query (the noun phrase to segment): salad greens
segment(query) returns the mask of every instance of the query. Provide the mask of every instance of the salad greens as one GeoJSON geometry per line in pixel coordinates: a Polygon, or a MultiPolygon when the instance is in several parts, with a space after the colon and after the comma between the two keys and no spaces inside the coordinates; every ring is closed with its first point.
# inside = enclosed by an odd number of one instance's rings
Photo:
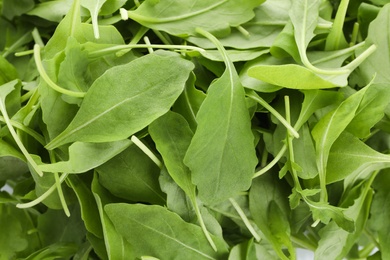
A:
{"type": "Polygon", "coordinates": [[[279,259],[299,259],[299,248],[311,251],[315,259],[389,259],[390,206],[388,202],[390,179],[390,55],[390,3],[378,0],[266,0],[182,0],[98,0],[0,0],[0,223],[0,259],[279,259]]]}

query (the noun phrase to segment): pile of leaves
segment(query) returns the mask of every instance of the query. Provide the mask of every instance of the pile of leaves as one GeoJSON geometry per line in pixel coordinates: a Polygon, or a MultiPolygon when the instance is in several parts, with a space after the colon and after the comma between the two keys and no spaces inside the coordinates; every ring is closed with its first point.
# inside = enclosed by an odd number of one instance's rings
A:
{"type": "Polygon", "coordinates": [[[390,4],[385,0],[266,0],[133,0],[0,0],[0,188],[0,259],[297,259],[297,248],[313,251],[315,259],[390,259],[390,188],[390,107],[390,4]]]}

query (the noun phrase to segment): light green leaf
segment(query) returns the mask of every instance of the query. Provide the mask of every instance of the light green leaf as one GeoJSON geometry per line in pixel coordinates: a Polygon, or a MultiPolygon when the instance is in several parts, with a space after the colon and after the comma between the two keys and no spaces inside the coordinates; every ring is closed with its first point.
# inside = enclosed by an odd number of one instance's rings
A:
{"type": "Polygon", "coordinates": [[[254,168],[257,163],[254,146],[254,138],[251,130],[249,114],[245,100],[245,92],[239,80],[236,70],[231,62],[227,62],[227,67],[222,76],[211,84],[208,90],[207,95],[197,115],[198,126],[183,162],[192,170],[192,181],[197,186],[200,199],[209,204],[215,203],[229,198],[250,187],[252,177],[254,173],[254,168]]]}
{"type": "Polygon", "coordinates": [[[69,161],[60,161],[55,163],[49,164],[42,164],[38,167],[44,172],[54,172],[77,173],[82,173],[97,167],[101,165],[123,151],[131,144],[130,140],[125,139],[120,141],[105,143],[90,143],[76,142],[72,144],[69,148],[69,161]]]}
{"type": "Polygon", "coordinates": [[[373,187],[375,191],[372,203],[370,215],[370,222],[369,226],[378,233],[378,238],[381,250],[380,250],[382,257],[381,259],[386,259],[390,257],[390,248],[386,245],[389,245],[390,241],[389,232],[390,232],[389,227],[387,220],[390,216],[390,206],[388,202],[390,198],[390,195],[388,187],[390,180],[389,170],[385,170],[378,174],[376,178],[373,183],[373,187]]]}
{"type": "Polygon", "coordinates": [[[47,145],[47,149],[52,149],[66,143],[75,141],[94,142],[106,142],[124,139],[140,130],[168,111],[183,90],[190,72],[193,68],[193,64],[172,53],[159,51],[135,60],[127,64],[114,67],[108,70],[93,83],[84,99],[80,109],[73,120],[65,130],[47,145]]]}
{"type": "Polygon", "coordinates": [[[322,186],[323,193],[321,193],[322,199],[326,198],[325,182],[326,180],[326,167],[331,146],[354,118],[357,111],[366,93],[370,88],[372,86],[367,86],[354,94],[341,103],[336,109],[330,112],[317,123],[312,131],[312,135],[316,143],[316,159],[319,172],[320,182],[322,186]]]}
{"type": "Polygon", "coordinates": [[[50,1],[42,2],[38,4],[31,10],[26,14],[30,15],[37,16],[52,22],[60,22],[63,18],[69,11],[71,7],[72,0],[53,0],[55,1],[50,1]]]}
{"type": "Polygon", "coordinates": [[[386,4],[380,11],[376,19],[370,24],[366,41],[366,46],[370,46],[371,44],[375,44],[377,46],[377,50],[362,63],[359,68],[359,72],[366,81],[366,83],[370,82],[374,78],[375,83],[390,83],[390,61],[388,58],[390,55],[390,47],[388,43],[390,35],[390,4],[386,4]]]}
{"type": "Polygon", "coordinates": [[[192,131],[196,131],[195,130],[197,126],[196,116],[198,112],[200,107],[204,100],[206,96],[206,94],[200,90],[195,87],[195,77],[191,76],[187,82],[185,88],[183,92],[176,101],[173,107],[173,111],[174,111],[182,115],[187,121],[190,126],[192,131]]]}
{"type": "Polygon", "coordinates": [[[282,65],[259,65],[251,67],[248,71],[248,75],[255,78],[266,82],[275,85],[287,88],[296,89],[324,89],[337,87],[337,85],[325,80],[317,75],[312,71],[302,66],[295,64],[286,64],[282,65]]]}
{"type": "Polygon", "coordinates": [[[227,257],[227,250],[225,242],[220,238],[213,236],[213,240],[217,243],[218,253],[212,249],[203,235],[200,227],[183,221],[179,216],[163,207],[154,205],[131,204],[117,203],[115,204],[109,204],[104,207],[105,211],[114,225],[117,231],[127,239],[134,247],[137,256],[147,255],[160,258],[173,259],[179,255],[183,256],[187,259],[219,259],[227,257]],[[159,247],[154,246],[158,243],[159,247]]]}
{"type": "Polygon", "coordinates": [[[306,54],[306,50],[308,45],[314,36],[315,36],[314,31],[317,25],[319,16],[319,9],[321,0],[295,0],[297,1],[292,1],[292,5],[290,11],[290,18],[293,24],[294,28],[294,34],[297,45],[301,59],[303,62],[307,59],[306,54]]]}
{"type": "MultiPolygon", "coordinates": [[[[346,216],[355,222],[355,230],[351,231],[345,230],[338,228],[335,222],[332,222],[320,230],[319,234],[321,238],[318,243],[318,247],[315,252],[315,259],[344,259],[348,253],[361,236],[366,224],[370,211],[371,202],[373,194],[373,191],[368,184],[363,184],[363,185],[355,187],[356,190],[361,190],[358,198],[354,200],[353,205],[347,208],[344,212],[346,216]]],[[[354,196],[354,192],[349,192],[349,196],[354,196]]],[[[346,198],[350,200],[354,198],[346,198]]]]}
{"type": "Polygon", "coordinates": [[[374,150],[354,136],[348,132],[344,132],[334,143],[330,151],[327,166],[327,171],[326,182],[331,183],[345,179],[348,175],[348,179],[355,179],[364,174],[379,169],[390,167],[390,156],[385,154],[380,153],[374,150]]]}
{"type": "MultiPolygon", "coordinates": [[[[289,0],[269,0],[254,8],[255,16],[252,20],[240,25],[241,28],[232,28],[232,30],[230,34],[224,37],[219,38],[223,46],[238,49],[249,49],[263,47],[270,47],[273,43],[275,39],[283,29],[283,28],[289,19],[288,11],[289,12],[291,4],[289,0]],[[242,27],[245,31],[243,34],[242,27]]],[[[208,41],[203,38],[196,37],[188,37],[188,41],[189,41],[203,48],[213,48],[214,46],[208,41]]]]}
{"type": "Polygon", "coordinates": [[[176,0],[163,0],[159,1],[149,0],[145,0],[135,11],[128,11],[127,13],[130,18],[145,26],[153,29],[166,31],[170,34],[182,36],[196,34],[194,30],[198,27],[210,32],[220,35],[227,35],[230,31],[230,27],[238,26],[254,17],[253,9],[257,6],[264,2],[264,0],[237,0],[233,1],[229,0],[202,0],[194,2],[190,0],[174,1],[176,0]]]}
{"type": "Polygon", "coordinates": [[[173,179],[185,192],[190,198],[194,198],[196,186],[191,181],[191,173],[189,168],[184,164],[183,160],[192,138],[193,134],[186,120],[178,114],[171,112],[169,112],[153,122],[149,127],[149,132],[153,140],[156,144],[157,149],[163,157],[164,163],[169,173],[173,179]]]}

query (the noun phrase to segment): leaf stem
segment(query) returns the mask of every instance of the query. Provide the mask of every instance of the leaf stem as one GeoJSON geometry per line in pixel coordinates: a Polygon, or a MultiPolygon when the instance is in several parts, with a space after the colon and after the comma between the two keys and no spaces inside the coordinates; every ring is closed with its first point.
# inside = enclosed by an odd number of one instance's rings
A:
{"type": "MultiPolygon", "coordinates": [[[[16,207],[21,208],[29,208],[39,204],[40,203],[53,193],[57,187],[56,183],[55,185],[54,183],[49,189],[40,196],[34,200],[27,203],[18,203],[16,206],[16,207]]],[[[59,182],[61,183],[67,178],[68,174],[66,172],[59,177],[59,182]]]]}
{"type": "Polygon", "coordinates": [[[317,247],[317,246],[310,241],[306,240],[306,241],[298,237],[294,236],[291,235],[290,238],[292,242],[302,248],[307,249],[313,251],[315,251],[317,247]]]}
{"type": "Polygon", "coordinates": [[[192,193],[190,198],[194,207],[199,223],[204,234],[210,245],[213,249],[216,253],[217,252],[217,248],[214,242],[211,237],[209,232],[205,224],[199,208],[199,206],[196,200],[195,189],[193,195],[192,193]]]}
{"type": "MultiPolygon", "coordinates": [[[[10,124],[14,127],[30,135],[31,136],[41,144],[42,144],[44,147],[45,143],[44,137],[37,132],[32,129],[28,127],[27,127],[19,122],[9,119],[10,124]]],[[[6,123],[4,116],[0,116],[0,121],[1,121],[6,123]]]]}
{"type": "Polygon", "coordinates": [[[254,178],[258,177],[267,172],[282,158],[285,153],[287,149],[287,146],[286,143],[270,163],[263,168],[256,172],[252,178],[254,178]]]}
{"type": "Polygon", "coordinates": [[[196,51],[201,52],[205,52],[205,50],[201,48],[195,46],[183,45],[174,45],[154,44],[129,44],[125,45],[117,45],[110,47],[104,48],[100,50],[92,51],[88,54],[90,58],[94,58],[124,50],[130,49],[141,48],[150,48],[171,49],[178,49],[196,51]]]}
{"type": "Polygon", "coordinates": [[[81,98],[85,96],[86,92],[76,92],[72,91],[62,88],[53,82],[48,75],[45,70],[43,66],[40,54],[40,47],[37,43],[34,46],[34,57],[37,68],[38,71],[42,79],[54,90],[60,93],[75,97],[81,98]]]}
{"type": "Polygon", "coordinates": [[[299,138],[299,134],[286,120],[283,116],[282,116],[271,106],[256,93],[253,91],[247,93],[247,96],[252,99],[256,101],[260,104],[278,119],[288,130],[295,138],[299,138]]]}
{"type": "Polygon", "coordinates": [[[233,198],[229,198],[229,200],[241,218],[245,225],[253,236],[257,242],[260,242],[261,238],[257,233],[253,227],[245,214],[241,208],[238,204],[233,198]]]}
{"type": "MultiPolygon", "coordinates": [[[[65,199],[62,188],[61,183],[58,172],[54,172],[55,183],[60,201],[66,216],[70,217],[70,212],[65,199]]],[[[56,161],[55,156],[53,151],[49,151],[49,154],[51,163],[55,163],[56,161]]]]}
{"type": "Polygon", "coordinates": [[[160,169],[163,167],[163,164],[154,154],[145,144],[134,135],[131,136],[131,141],[145,153],[160,169]]]}
{"type": "Polygon", "coordinates": [[[6,110],[5,104],[0,100],[0,110],[3,115],[4,122],[5,122],[14,140],[23,154],[26,158],[28,162],[36,172],[39,176],[43,176],[43,172],[40,170],[38,166],[25,147],[19,137],[15,131],[13,127],[10,119],[6,110]]]}

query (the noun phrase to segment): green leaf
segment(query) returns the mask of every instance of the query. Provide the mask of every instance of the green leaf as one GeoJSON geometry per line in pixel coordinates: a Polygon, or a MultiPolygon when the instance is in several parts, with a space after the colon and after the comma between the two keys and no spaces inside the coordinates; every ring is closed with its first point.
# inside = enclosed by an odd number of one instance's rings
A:
{"type": "Polygon", "coordinates": [[[26,14],[30,15],[37,16],[50,21],[56,22],[60,22],[70,9],[72,1],[73,0],[56,0],[52,1],[42,2],[33,7],[35,8],[31,10],[26,14]]]}
{"type": "Polygon", "coordinates": [[[183,36],[196,34],[195,29],[199,27],[207,31],[221,35],[226,35],[230,33],[230,27],[238,26],[254,17],[253,9],[257,6],[264,2],[264,0],[238,0],[234,1],[224,0],[203,0],[194,2],[189,0],[178,1],[170,0],[155,1],[153,0],[145,0],[135,11],[128,11],[127,13],[130,18],[147,27],[158,30],[162,30],[174,35],[183,36]],[[213,20],[208,18],[213,16],[213,20]]]}
{"type": "Polygon", "coordinates": [[[185,192],[190,197],[194,197],[196,187],[191,181],[191,173],[189,168],[184,164],[183,160],[192,138],[193,134],[186,120],[178,114],[171,112],[169,112],[153,122],[149,127],[149,132],[153,140],[156,144],[157,149],[163,157],[164,163],[169,173],[173,179],[185,192]]]}
{"type": "Polygon", "coordinates": [[[243,242],[234,246],[231,250],[229,256],[229,260],[244,260],[257,259],[256,256],[256,250],[254,244],[253,239],[249,239],[251,240],[245,241],[243,242]]]}
{"type": "Polygon", "coordinates": [[[326,182],[331,183],[345,179],[347,177],[354,180],[366,173],[385,168],[390,167],[390,156],[385,154],[380,153],[374,150],[354,136],[348,132],[344,132],[334,143],[330,151],[327,166],[327,171],[326,182]],[[343,164],[343,168],[339,166],[343,164]]]}
{"type": "Polygon", "coordinates": [[[26,161],[23,155],[8,143],[0,139],[0,181],[3,181],[17,178],[29,171],[27,166],[26,161]]]}
{"type": "MultiPolygon", "coordinates": [[[[233,28],[230,34],[224,37],[219,38],[223,46],[246,50],[249,49],[263,47],[270,47],[281,31],[289,19],[288,13],[291,5],[290,1],[282,0],[274,0],[270,1],[266,1],[254,9],[255,17],[246,23],[239,25],[246,31],[244,32],[238,28],[233,28]]],[[[208,41],[202,38],[191,36],[187,40],[203,48],[213,48],[214,46],[208,41]]]]}
{"type": "Polygon", "coordinates": [[[14,66],[10,63],[2,56],[0,56],[0,85],[2,85],[8,82],[18,78],[18,73],[14,66]]]}
{"type": "Polygon", "coordinates": [[[370,227],[378,233],[378,238],[381,250],[380,250],[382,257],[381,259],[387,259],[390,255],[390,249],[387,245],[390,243],[389,230],[386,219],[388,219],[390,215],[390,208],[387,202],[390,198],[390,195],[388,187],[390,180],[389,170],[385,170],[378,174],[376,178],[373,183],[373,187],[375,191],[372,203],[370,215],[370,227]]]}
{"type": "Polygon", "coordinates": [[[388,84],[373,84],[369,89],[364,96],[358,109],[356,112],[355,116],[346,129],[350,132],[356,136],[360,138],[367,138],[370,134],[371,128],[383,118],[385,109],[388,105],[388,101],[390,97],[390,89],[388,84]]]}
{"type": "Polygon", "coordinates": [[[54,172],[77,173],[82,173],[95,168],[101,165],[109,160],[126,149],[131,144],[130,140],[125,139],[120,141],[105,143],[88,143],[76,142],[69,146],[69,161],[60,161],[55,163],[49,164],[42,164],[38,167],[44,172],[54,172]]]}
{"type": "Polygon", "coordinates": [[[91,186],[91,190],[95,198],[99,213],[103,234],[105,245],[105,249],[108,259],[134,259],[134,253],[133,248],[115,229],[113,224],[108,217],[105,211],[104,212],[104,207],[106,204],[114,202],[115,200],[114,196],[105,189],[99,183],[98,175],[94,174],[91,186]]]}
{"type": "Polygon", "coordinates": [[[266,238],[272,245],[279,258],[284,259],[289,259],[287,255],[280,249],[285,246],[287,247],[292,258],[294,259],[295,254],[290,237],[290,226],[288,218],[289,214],[288,196],[286,192],[288,189],[286,185],[279,180],[275,174],[269,173],[256,178],[253,182],[249,194],[249,208],[254,221],[263,233],[266,238]]]}
{"type": "Polygon", "coordinates": [[[43,246],[47,246],[59,242],[63,242],[79,244],[84,239],[85,235],[85,228],[82,220],[80,217],[80,209],[78,205],[74,205],[71,210],[71,216],[67,217],[61,210],[55,210],[49,209],[38,217],[38,221],[37,228],[40,234],[41,241],[43,246]],[[56,226],[51,224],[56,223],[56,226]]]}
{"type": "Polygon", "coordinates": [[[96,169],[99,174],[99,182],[113,194],[119,197],[133,201],[140,201],[158,204],[164,204],[165,200],[164,195],[161,190],[158,181],[159,169],[136,145],[132,145],[121,153],[96,169]]]}
{"type": "Polygon", "coordinates": [[[183,162],[192,170],[192,181],[197,187],[199,192],[199,196],[205,203],[212,204],[229,198],[250,187],[252,177],[254,173],[254,168],[257,163],[254,147],[254,138],[251,131],[249,114],[245,100],[245,93],[232,63],[227,63],[227,68],[223,75],[211,84],[208,90],[207,95],[197,115],[198,126],[183,162]]]}
{"type": "Polygon", "coordinates": [[[322,195],[322,199],[326,199],[326,191],[324,188],[326,177],[326,167],[331,147],[336,140],[353,119],[366,93],[370,90],[371,86],[367,86],[346,99],[334,110],[330,112],[319,121],[312,130],[312,135],[316,143],[316,160],[323,192],[322,195]]]}
{"type": "Polygon", "coordinates": [[[183,90],[186,81],[193,66],[190,62],[168,52],[156,52],[156,54],[150,54],[126,64],[111,68],[95,81],[88,91],[78,112],[73,120],[65,130],[47,145],[47,149],[52,149],[66,143],[75,141],[98,142],[106,142],[124,139],[140,130],[168,111],[183,90]]]}
{"type": "MultiPolygon", "coordinates": [[[[328,225],[321,229],[319,233],[321,237],[318,244],[318,247],[315,252],[315,259],[342,259],[347,256],[348,253],[361,236],[367,221],[370,211],[371,202],[373,194],[372,189],[366,184],[364,184],[355,188],[361,190],[358,198],[354,200],[354,204],[344,211],[345,215],[347,216],[355,222],[355,230],[349,231],[339,229],[334,222],[329,223],[328,225]]],[[[353,196],[353,192],[348,193],[353,196]]]]}
{"type": "Polygon", "coordinates": [[[224,241],[217,237],[213,237],[218,249],[218,253],[212,249],[203,235],[200,227],[188,223],[184,221],[177,215],[160,206],[154,205],[130,204],[117,203],[106,205],[104,209],[118,232],[124,236],[134,247],[136,251],[136,256],[147,255],[160,258],[166,258],[170,259],[174,258],[179,254],[187,258],[196,259],[220,259],[227,256],[227,249],[224,241]],[[161,245],[158,247],[154,246],[157,244],[161,245]]]}
{"type": "Polygon", "coordinates": [[[337,85],[325,80],[317,75],[312,71],[302,66],[294,64],[286,64],[282,65],[259,65],[252,67],[247,71],[249,76],[266,82],[275,85],[287,88],[296,89],[324,89],[337,87],[337,85]]]}
{"type": "Polygon", "coordinates": [[[359,67],[359,72],[365,80],[367,84],[369,82],[374,78],[375,83],[390,83],[390,75],[389,71],[390,65],[390,61],[388,58],[390,54],[390,48],[388,44],[388,40],[390,36],[390,5],[386,4],[380,11],[378,15],[374,21],[370,24],[366,41],[366,46],[369,46],[374,43],[376,47],[377,45],[377,50],[362,63],[359,67]]]}
{"type": "Polygon", "coordinates": [[[0,259],[11,259],[16,257],[17,253],[27,248],[28,244],[28,237],[23,228],[21,221],[26,221],[15,217],[12,213],[17,209],[13,206],[4,204],[0,204],[0,255],[0,259]]]}
{"type": "Polygon", "coordinates": [[[68,176],[67,180],[71,187],[75,192],[79,202],[81,210],[81,216],[84,222],[86,229],[97,237],[102,238],[103,236],[102,228],[100,224],[99,212],[92,193],[90,189],[86,184],[80,177],[74,175],[72,176],[68,176]]]}
{"type": "Polygon", "coordinates": [[[319,0],[295,0],[297,1],[292,1],[292,5],[290,11],[290,18],[293,24],[294,28],[294,35],[297,45],[301,59],[305,64],[304,60],[306,59],[306,50],[310,42],[313,38],[315,36],[314,31],[317,25],[319,16],[319,9],[321,1],[319,0]]]}
{"type": "Polygon", "coordinates": [[[197,126],[196,116],[206,96],[202,91],[196,89],[195,84],[195,77],[190,77],[183,92],[176,101],[173,107],[173,111],[174,111],[182,115],[188,122],[191,128],[194,132],[197,126]]]}

